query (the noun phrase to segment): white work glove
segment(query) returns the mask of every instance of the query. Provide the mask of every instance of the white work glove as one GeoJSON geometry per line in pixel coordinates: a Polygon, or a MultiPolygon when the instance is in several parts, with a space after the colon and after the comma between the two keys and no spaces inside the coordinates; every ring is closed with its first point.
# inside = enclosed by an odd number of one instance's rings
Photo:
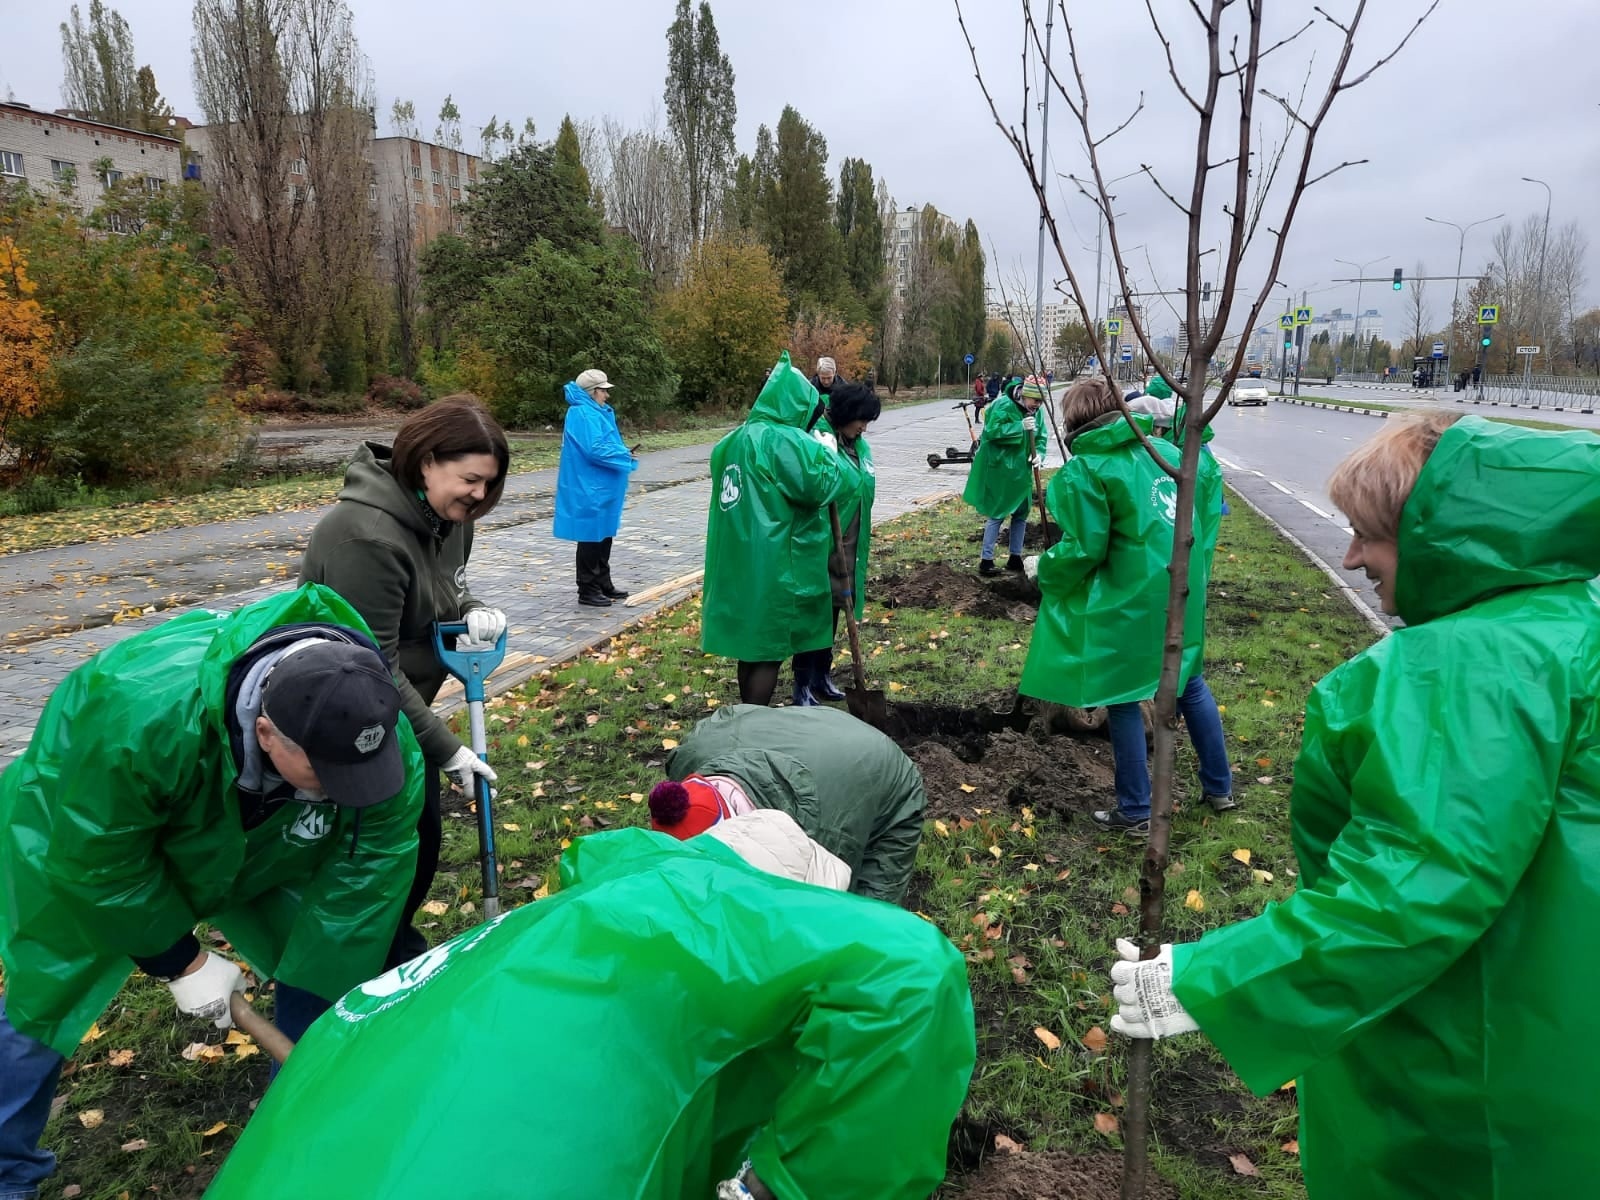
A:
{"type": "Polygon", "coordinates": [[[1033,469],[1041,469],[1045,464],[1045,460],[1042,454],[1035,453],[1031,456],[1030,465],[1033,469]]]}
{"type": "Polygon", "coordinates": [[[1037,419],[1034,414],[1030,413],[1023,417],[1022,422],[1022,428],[1029,433],[1034,433],[1037,428],[1037,419]]]}
{"type": "Polygon", "coordinates": [[[217,1028],[226,1029],[234,1026],[229,1004],[232,993],[245,991],[243,972],[237,964],[219,955],[207,952],[205,961],[197,971],[166,982],[179,1010],[185,1014],[213,1021],[217,1028]]]}
{"type": "Polygon", "coordinates": [[[463,619],[467,629],[467,636],[472,642],[491,645],[497,642],[507,626],[507,618],[505,613],[497,609],[484,607],[474,609],[466,613],[463,619]]]}
{"type": "Polygon", "coordinates": [[[481,776],[492,783],[497,780],[497,773],[469,747],[463,745],[443,764],[443,770],[452,777],[464,793],[472,794],[475,790],[475,777],[481,776]]]}
{"type": "Polygon", "coordinates": [[[1198,1030],[1198,1023],[1187,1013],[1172,990],[1172,944],[1163,944],[1156,959],[1140,960],[1140,949],[1128,939],[1117,939],[1116,945],[1123,961],[1114,964],[1110,973],[1114,986],[1113,994],[1121,1008],[1112,1018],[1112,1031],[1131,1037],[1155,1039],[1198,1030]]]}
{"type": "Polygon", "coordinates": [[[1036,581],[1037,579],[1040,556],[1039,555],[1028,556],[1023,559],[1023,567],[1026,578],[1031,581],[1036,581]]]}

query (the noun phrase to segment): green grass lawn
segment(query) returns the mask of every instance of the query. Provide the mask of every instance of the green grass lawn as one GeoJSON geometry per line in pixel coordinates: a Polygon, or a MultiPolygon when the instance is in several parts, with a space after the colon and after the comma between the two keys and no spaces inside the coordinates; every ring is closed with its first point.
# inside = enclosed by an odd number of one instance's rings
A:
{"type": "MultiPolygon", "coordinates": [[[[920,764],[947,763],[929,778],[930,817],[908,905],[946,932],[970,962],[980,1056],[958,1132],[958,1157],[970,1163],[1000,1132],[1032,1149],[1104,1150],[1118,1146],[1124,1063],[1119,1040],[1105,1041],[1111,1009],[1106,973],[1117,935],[1132,935],[1140,844],[1100,835],[1085,813],[1111,803],[1104,738],[1047,736],[1039,723],[1029,735],[996,735],[981,758],[958,760],[943,742],[910,747],[920,764]],[[1090,774],[1070,778],[1061,765],[1082,764],[1090,774]]],[[[1307,691],[1315,680],[1368,643],[1372,635],[1326,581],[1241,504],[1223,522],[1212,591],[1207,673],[1223,711],[1241,808],[1219,817],[1185,802],[1174,823],[1168,912],[1170,936],[1188,940],[1291,892],[1296,868],[1288,842],[1287,801],[1307,691]]],[[[489,704],[490,757],[501,777],[495,814],[506,904],[531,903],[554,889],[560,851],[587,833],[645,821],[645,794],[660,777],[666,753],[700,718],[737,699],[732,663],[699,652],[699,599],[691,599],[489,704]]],[[[231,1145],[266,1080],[262,1059],[227,1045],[215,1030],[175,1020],[164,986],[139,978],[126,987],[71,1063],[47,1140],[64,1161],[45,1196],[195,1195],[231,1145]],[[221,1055],[184,1060],[181,1050],[200,1041],[224,1047],[221,1055]]],[[[979,522],[959,503],[901,517],[876,532],[863,640],[871,681],[895,702],[959,710],[1009,705],[1032,627],[1009,617],[885,602],[931,561],[971,577],[979,522]]],[[[1156,1167],[1188,1197],[1303,1197],[1296,1156],[1282,1148],[1296,1136],[1293,1093],[1251,1098],[1200,1036],[1157,1045],[1156,1167]],[[1233,1175],[1228,1155],[1246,1154],[1261,1172],[1253,1181],[1233,1175]]],[[[438,941],[481,920],[475,820],[463,798],[448,796],[443,864],[423,919],[438,941]]],[[[1193,779],[1186,748],[1179,776],[1193,779]]]]}

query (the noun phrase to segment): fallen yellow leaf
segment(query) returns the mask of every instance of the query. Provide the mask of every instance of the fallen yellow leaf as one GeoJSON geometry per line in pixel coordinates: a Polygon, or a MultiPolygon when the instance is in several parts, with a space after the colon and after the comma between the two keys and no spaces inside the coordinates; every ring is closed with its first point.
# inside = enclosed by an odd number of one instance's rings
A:
{"type": "Polygon", "coordinates": [[[80,1045],[90,1044],[103,1036],[103,1032],[97,1023],[94,1023],[80,1040],[80,1045]]]}
{"type": "Polygon", "coordinates": [[[226,1129],[229,1124],[225,1121],[219,1121],[204,1131],[203,1130],[200,1136],[205,1137],[210,1137],[226,1129]]]}
{"type": "Polygon", "coordinates": [[[260,1053],[260,1047],[253,1043],[241,1043],[236,1046],[235,1051],[235,1057],[240,1058],[245,1058],[253,1056],[260,1053]]]}
{"type": "Polygon", "coordinates": [[[964,783],[959,785],[960,790],[965,793],[970,794],[977,790],[976,786],[964,783]]]}
{"type": "Polygon", "coordinates": [[[1272,872],[1260,869],[1253,869],[1251,873],[1257,883],[1266,884],[1274,881],[1274,876],[1272,872]]]}
{"type": "Polygon", "coordinates": [[[662,740],[662,746],[664,749],[671,750],[677,748],[680,743],[675,739],[668,738],[662,740]]]}
{"type": "Polygon", "coordinates": [[[112,1051],[108,1057],[108,1064],[114,1067],[121,1067],[129,1065],[135,1056],[135,1052],[130,1049],[118,1049],[112,1051]]]}
{"type": "Polygon", "coordinates": [[[521,828],[520,824],[514,823],[502,823],[502,830],[510,832],[520,832],[521,828]]]}
{"type": "Polygon", "coordinates": [[[122,1144],[119,1149],[124,1152],[135,1152],[145,1150],[148,1146],[148,1139],[138,1138],[122,1144]]]}
{"type": "Polygon", "coordinates": [[[887,684],[889,692],[899,692],[904,690],[905,685],[897,682],[891,682],[887,684]]]}
{"type": "Polygon", "coordinates": [[[529,739],[526,735],[520,735],[516,740],[516,745],[520,747],[525,747],[530,744],[529,739]]]}
{"type": "Polygon", "coordinates": [[[1231,857],[1242,864],[1247,865],[1251,862],[1252,854],[1250,850],[1246,848],[1238,848],[1231,853],[1231,857]]]}
{"type": "Polygon", "coordinates": [[[422,905],[422,912],[429,915],[436,916],[443,916],[448,910],[448,905],[441,901],[430,901],[422,905]]]}
{"type": "Polygon", "coordinates": [[[1047,1028],[1040,1026],[1033,1030],[1034,1034],[1048,1049],[1053,1051],[1059,1049],[1061,1045],[1061,1039],[1047,1028]]]}
{"type": "Polygon", "coordinates": [[[1104,1052],[1107,1042],[1107,1036],[1105,1032],[1100,1026],[1096,1025],[1089,1030],[1080,1040],[1085,1047],[1094,1053],[1104,1052]]]}
{"type": "Polygon", "coordinates": [[[1097,1132],[1103,1135],[1109,1136],[1117,1133],[1119,1129],[1119,1123],[1116,1115],[1106,1112],[1101,1112],[1094,1115],[1094,1127],[1097,1132]]]}
{"type": "Polygon", "coordinates": [[[991,855],[998,860],[1003,857],[1003,853],[1001,849],[998,845],[992,845],[987,849],[991,855]]]}
{"type": "Polygon", "coordinates": [[[1205,908],[1205,902],[1203,896],[1199,890],[1195,889],[1190,889],[1185,899],[1185,906],[1195,911],[1203,911],[1205,908]]]}
{"type": "Polygon", "coordinates": [[[948,826],[941,820],[936,820],[934,823],[935,830],[938,835],[942,837],[950,837],[950,832],[948,826]]]}
{"type": "Polygon", "coordinates": [[[89,1109],[78,1112],[78,1120],[85,1129],[95,1129],[104,1122],[104,1112],[100,1109],[89,1109]]]}
{"type": "Polygon", "coordinates": [[[236,1028],[229,1030],[225,1040],[225,1044],[230,1045],[238,1045],[251,1043],[251,1036],[236,1028]]]}
{"type": "Polygon", "coordinates": [[[1299,1147],[1297,1138],[1280,1145],[1280,1149],[1285,1153],[1297,1156],[1299,1155],[1299,1147]]]}

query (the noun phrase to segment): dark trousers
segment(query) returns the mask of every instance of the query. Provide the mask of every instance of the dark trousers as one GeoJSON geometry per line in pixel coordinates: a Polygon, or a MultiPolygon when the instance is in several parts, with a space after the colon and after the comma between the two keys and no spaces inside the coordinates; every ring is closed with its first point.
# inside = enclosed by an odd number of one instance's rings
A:
{"type": "Polygon", "coordinates": [[[441,772],[435,767],[427,764],[424,768],[424,803],[418,819],[418,846],[416,866],[411,887],[400,916],[399,926],[385,964],[386,969],[390,969],[428,950],[427,940],[414,926],[415,915],[427,898],[438,867],[442,838],[441,789],[441,772]]]}
{"type": "Polygon", "coordinates": [[[580,594],[596,592],[609,593],[613,588],[610,567],[610,561],[613,539],[609,537],[602,541],[594,542],[577,542],[576,547],[576,567],[577,583],[580,594]]]}
{"type": "MultiPolygon", "coordinates": [[[[831,670],[835,650],[831,645],[824,648],[800,652],[793,656],[792,669],[798,686],[805,684],[807,679],[814,675],[827,675],[831,670]]],[[[836,639],[843,609],[836,605],[833,609],[833,628],[836,639]]]]}

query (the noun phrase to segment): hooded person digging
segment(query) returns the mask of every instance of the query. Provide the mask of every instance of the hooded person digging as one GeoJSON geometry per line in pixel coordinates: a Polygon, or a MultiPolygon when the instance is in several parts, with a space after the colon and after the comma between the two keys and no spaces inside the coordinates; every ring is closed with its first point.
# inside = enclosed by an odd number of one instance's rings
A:
{"type": "Polygon", "coordinates": [[[971,1001],[963,956],[937,928],[902,910],[840,893],[847,869],[782,812],[760,811],[725,820],[707,834],[682,842],[635,827],[578,837],[560,859],[560,892],[473,929],[347,994],[298,1046],[207,1193],[209,1200],[336,1196],[420,1200],[443,1196],[561,1200],[925,1200],[944,1178],[949,1130],[964,1098],[976,1054],[971,1001]]]}
{"type": "Polygon", "coordinates": [[[6,979],[0,1002],[0,1197],[32,1197],[54,1167],[54,1156],[38,1148],[63,1064],[136,967],[167,982],[179,1012],[231,1028],[230,995],[246,987],[240,965],[202,948],[192,931],[201,920],[216,925],[261,979],[277,979],[276,1021],[295,1038],[344,991],[381,970],[414,869],[424,764],[388,666],[355,610],[329,589],[308,585],[226,614],[195,610],[104,650],[68,675],[50,698],[26,750],[0,777],[0,956],[6,979]]]}
{"type": "Polygon", "coordinates": [[[668,780],[656,785],[649,794],[652,828],[685,839],[752,811],[776,809],[790,814],[813,839],[850,867],[852,892],[896,904],[904,899],[922,836],[926,800],[920,771],[889,737],[840,710],[823,707],[769,707],[740,704],[720,709],[695,727],[667,759],[668,780]]]}

